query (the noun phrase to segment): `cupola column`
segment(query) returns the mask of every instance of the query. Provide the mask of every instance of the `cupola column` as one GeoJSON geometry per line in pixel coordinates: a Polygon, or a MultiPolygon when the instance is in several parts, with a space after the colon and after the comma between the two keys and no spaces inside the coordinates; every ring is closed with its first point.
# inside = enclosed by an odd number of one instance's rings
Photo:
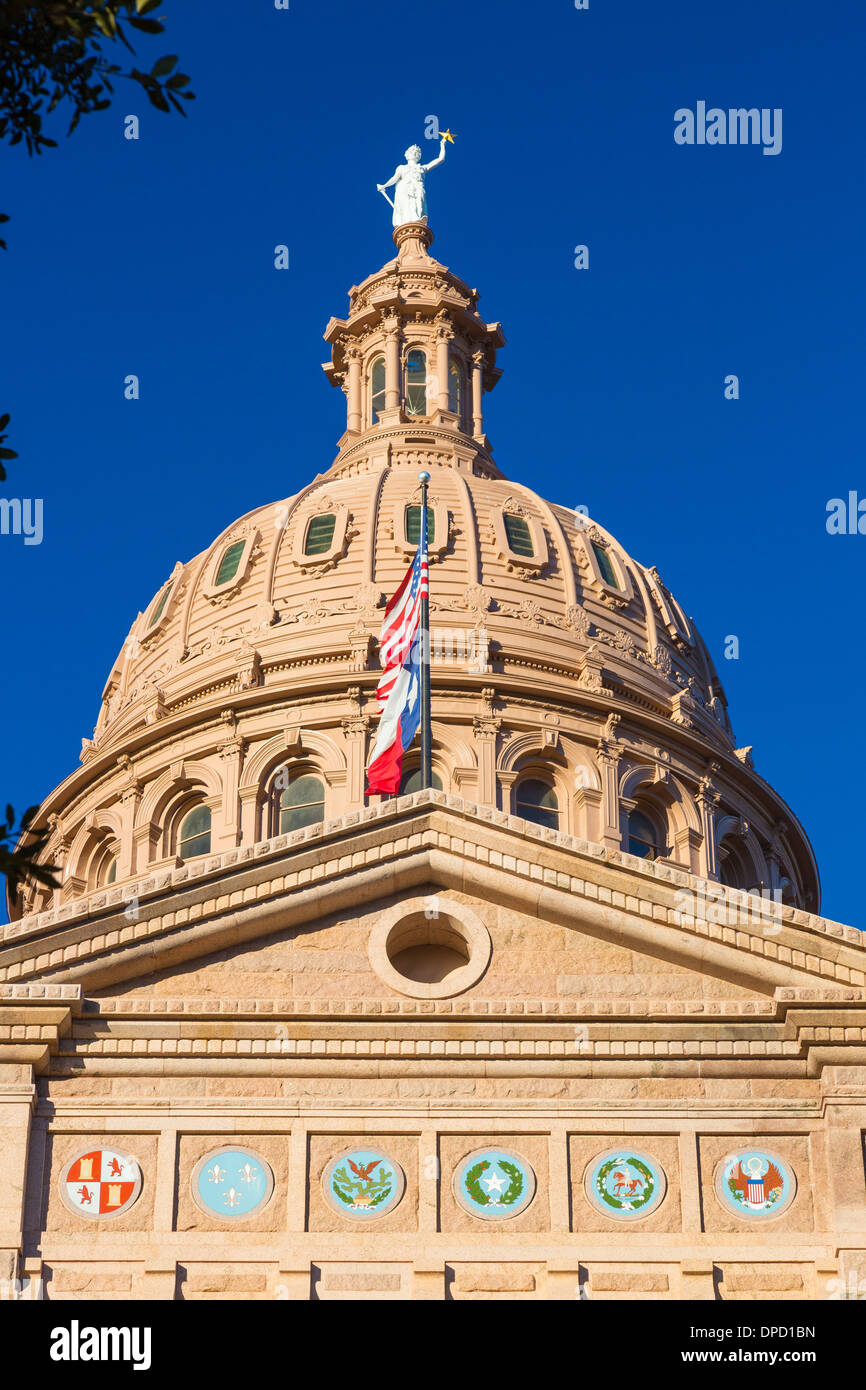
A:
{"type": "Polygon", "coordinates": [[[482,392],[482,371],[484,360],[484,353],[478,349],[472,356],[472,398],[473,420],[473,436],[479,440],[483,435],[482,392]]]}
{"type": "Polygon", "coordinates": [[[399,318],[392,314],[386,317],[383,325],[386,333],[385,354],[386,382],[386,411],[398,410],[401,404],[400,396],[399,318]]]}
{"type": "Polygon", "coordinates": [[[348,362],[348,394],[347,427],[350,433],[360,433],[362,416],[361,409],[361,354],[359,348],[352,348],[347,351],[346,355],[348,362]]]}
{"type": "Polygon", "coordinates": [[[449,347],[451,336],[449,326],[441,321],[437,326],[436,347],[436,371],[438,388],[437,399],[438,412],[447,412],[449,407],[449,347]]]}

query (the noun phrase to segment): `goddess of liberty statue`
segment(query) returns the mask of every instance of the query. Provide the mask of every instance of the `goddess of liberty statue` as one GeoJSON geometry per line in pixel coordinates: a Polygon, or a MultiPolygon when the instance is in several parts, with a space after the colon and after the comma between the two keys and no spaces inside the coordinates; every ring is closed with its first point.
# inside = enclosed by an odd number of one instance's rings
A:
{"type": "Polygon", "coordinates": [[[440,134],[440,148],[438,156],[426,165],[421,163],[421,148],[416,144],[407,149],[404,156],[407,162],[398,166],[393,175],[385,184],[378,184],[377,189],[393,207],[392,223],[396,227],[407,223],[427,220],[427,206],[424,174],[444,161],[446,141],[453,142],[454,137],[449,130],[440,134]],[[390,186],[396,187],[393,204],[385,191],[390,186]]]}

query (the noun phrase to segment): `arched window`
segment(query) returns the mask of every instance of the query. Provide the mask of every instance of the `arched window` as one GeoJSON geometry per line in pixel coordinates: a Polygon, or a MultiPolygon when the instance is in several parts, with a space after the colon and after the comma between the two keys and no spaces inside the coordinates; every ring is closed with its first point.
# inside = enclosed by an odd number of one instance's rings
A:
{"type": "MultiPolygon", "coordinates": [[[[407,795],[422,789],[421,784],[421,772],[420,768],[403,771],[400,784],[399,795],[407,795]]],[[[434,790],[442,791],[442,780],[434,770],[431,776],[431,785],[434,790]]]]}
{"type": "MultiPolygon", "coordinates": [[[[420,538],[421,512],[421,506],[407,506],[405,514],[405,531],[407,542],[411,545],[418,545],[420,538]]],[[[428,546],[435,542],[435,514],[432,508],[428,504],[427,513],[427,536],[428,546]]]]}
{"type": "Polygon", "coordinates": [[[385,409],[386,395],[386,373],[385,360],[384,356],[378,356],[372,363],[370,380],[371,384],[371,424],[377,424],[379,413],[385,409]]]}
{"type": "Polygon", "coordinates": [[[607,547],[592,542],[592,547],[604,582],[615,589],[620,587],[607,547]]]}
{"type": "Polygon", "coordinates": [[[160,620],[165,610],[173,585],[170,581],[165,587],[155,603],[149,622],[148,627],[153,628],[160,620]]]}
{"type": "Polygon", "coordinates": [[[330,548],[333,542],[336,522],[336,514],[332,513],[316,515],[308,522],[304,545],[304,555],[313,555],[326,553],[330,548]]]}
{"type": "Polygon", "coordinates": [[[408,415],[426,416],[427,412],[426,389],[427,375],[426,362],[426,354],[418,349],[413,349],[408,353],[407,362],[407,377],[406,408],[408,415]]]}
{"type": "Polygon", "coordinates": [[[525,518],[516,514],[504,513],[504,520],[507,542],[512,552],[519,555],[533,556],[533,543],[529,527],[525,518]]]}
{"type": "Polygon", "coordinates": [[[662,852],[661,836],[654,821],[640,809],[631,810],[628,819],[628,853],[634,856],[654,861],[662,852]]]}
{"type": "Polygon", "coordinates": [[[289,786],[280,793],[278,803],[279,833],[286,833],[324,821],[324,784],[318,777],[310,774],[302,774],[291,781],[289,786]]]}
{"type": "Polygon", "coordinates": [[[199,805],[189,812],[181,822],[178,833],[178,854],[183,861],[209,853],[211,848],[211,811],[207,806],[199,805]]]}
{"type": "Polygon", "coordinates": [[[235,578],[246,542],[242,540],[229,545],[223,553],[214,582],[215,588],[235,578]]]}
{"type": "Polygon", "coordinates": [[[456,414],[459,420],[462,416],[463,386],[463,379],[461,369],[457,360],[452,356],[449,361],[448,378],[448,406],[449,412],[456,414]]]}
{"type": "Polygon", "coordinates": [[[117,842],[112,840],[99,846],[92,857],[87,874],[88,889],[104,888],[114,883],[116,879],[118,856],[118,847],[117,842]]]}
{"type": "Polygon", "coordinates": [[[558,800],[551,784],[537,777],[526,777],[518,782],[515,792],[515,814],[528,821],[556,830],[559,824],[558,800]]]}
{"type": "Polygon", "coordinates": [[[718,874],[720,882],[725,886],[743,891],[749,891],[757,877],[732,837],[726,837],[719,846],[718,859],[718,874]]]}

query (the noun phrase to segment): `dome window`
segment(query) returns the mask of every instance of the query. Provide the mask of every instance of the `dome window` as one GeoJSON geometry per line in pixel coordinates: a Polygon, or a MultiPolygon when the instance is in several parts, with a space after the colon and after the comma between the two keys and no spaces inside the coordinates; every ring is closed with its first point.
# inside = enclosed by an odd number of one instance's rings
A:
{"type": "Polygon", "coordinates": [[[448,380],[448,410],[460,418],[462,414],[463,386],[462,372],[459,364],[453,356],[449,361],[448,380]]]}
{"type": "Polygon", "coordinates": [[[297,777],[282,792],[279,799],[279,833],[288,833],[310,825],[321,823],[324,819],[324,786],[321,780],[313,775],[306,774],[297,777]]]}
{"type": "Polygon", "coordinates": [[[604,583],[613,588],[620,588],[618,580],[607,548],[593,541],[592,548],[604,583]]]}
{"type": "Polygon", "coordinates": [[[559,826],[559,818],[558,803],[555,791],[549,783],[539,778],[524,778],[518,783],[515,794],[515,814],[528,821],[556,830],[559,826]]]}
{"type": "Polygon", "coordinates": [[[117,858],[115,855],[111,861],[105,879],[105,885],[111,885],[116,881],[117,869],[117,858]]]}
{"type": "Polygon", "coordinates": [[[178,835],[178,851],[180,858],[185,861],[211,852],[211,811],[207,806],[199,805],[190,812],[181,823],[178,835]]]}
{"type": "Polygon", "coordinates": [[[165,587],[155,603],[148,625],[148,629],[152,629],[158,624],[164,613],[174,584],[170,581],[165,587]]]}
{"type": "Polygon", "coordinates": [[[229,582],[235,578],[245,546],[246,542],[242,540],[233,543],[226,548],[218,567],[214,583],[218,587],[229,582]]]}
{"type": "Polygon", "coordinates": [[[406,402],[407,414],[415,416],[427,416],[427,377],[426,354],[418,349],[413,349],[408,353],[407,362],[407,385],[406,402]]]}
{"type": "Polygon", "coordinates": [[[531,557],[534,553],[532,538],[527,522],[523,517],[516,514],[505,512],[504,517],[505,530],[509,548],[515,555],[531,557]]]}
{"type": "MultiPolygon", "coordinates": [[[[421,506],[407,506],[405,512],[405,532],[408,543],[414,547],[418,545],[420,538],[421,516],[421,506]]],[[[427,541],[429,546],[435,542],[436,526],[435,511],[428,506],[427,513],[427,541]]]]}
{"type": "Polygon", "coordinates": [[[657,859],[661,853],[660,837],[655,823],[641,810],[633,810],[628,817],[628,853],[636,857],[651,860],[657,859]]]}
{"type": "Polygon", "coordinates": [[[336,515],[332,513],[327,513],[312,517],[305,532],[304,555],[317,555],[327,553],[332,546],[336,522],[336,515]]]}
{"type": "MultiPolygon", "coordinates": [[[[421,781],[421,772],[420,768],[404,771],[401,779],[399,795],[407,795],[422,790],[421,781]]],[[[441,778],[434,770],[431,779],[432,789],[439,791],[443,790],[441,778]]]]}
{"type": "Polygon", "coordinates": [[[379,356],[372,362],[371,375],[371,424],[377,424],[380,413],[385,409],[386,397],[386,373],[385,360],[384,356],[379,356]]]}

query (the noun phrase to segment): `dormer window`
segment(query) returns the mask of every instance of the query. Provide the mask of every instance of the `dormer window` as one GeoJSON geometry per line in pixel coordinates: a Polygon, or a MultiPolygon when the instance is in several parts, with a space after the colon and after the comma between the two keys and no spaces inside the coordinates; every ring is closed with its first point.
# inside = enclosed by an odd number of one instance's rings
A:
{"type": "Polygon", "coordinates": [[[506,535],[509,548],[514,554],[531,557],[534,553],[532,539],[529,527],[526,520],[522,517],[515,514],[505,512],[504,517],[506,535]]]}
{"type": "MultiPolygon", "coordinates": [[[[405,532],[408,543],[414,547],[418,545],[420,538],[421,516],[421,506],[407,506],[405,514],[405,532]]],[[[435,543],[436,526],[434,510],[428,506],[427,513],[427,536],[428,546],[435,543]]]]}
{"type": "Polygon", "coordinates": [[[326,553],[331,547],[333,541],[336,522],[336,515],[332,513],[327,513],[312,517],[305,532],[304,555],[317,555],[326,553]]]}
{"type": "Polygon", "coordinates": [[[155,627],[162,617],[172,590],[173,585],[170,581],[164,588],[155,605],[148,625],[149,629],[155,627]]]}
{"type": "Polygon", "coordinates": [[[237,572],[246,542],[242,540],[233,543],[227,547],[219,564],[214,583],[216,588],[233,580],[237,572]]]}
{"type": "Polygon", "coordinates": [[[426,416],[427,412],[427,377],[426,354],[419,349],[413,349],[408,353],[407,362],[407,377],[406,410],[409,415],[426,416]]]}
{"type": "Polygon", "coordinates": [[[385,409],[386,397],[386,372],[385,359],[382,355],[373,360],[370,379],[371,385],[371,424],[377,424],[380,413],[385,409]]]}
{"type": "Polygon", "coordinates": [[[614,588],[620,587],[610,556],[608,549],[593,541],[592,547],[602,578],[607,585],[614,588]]]}

